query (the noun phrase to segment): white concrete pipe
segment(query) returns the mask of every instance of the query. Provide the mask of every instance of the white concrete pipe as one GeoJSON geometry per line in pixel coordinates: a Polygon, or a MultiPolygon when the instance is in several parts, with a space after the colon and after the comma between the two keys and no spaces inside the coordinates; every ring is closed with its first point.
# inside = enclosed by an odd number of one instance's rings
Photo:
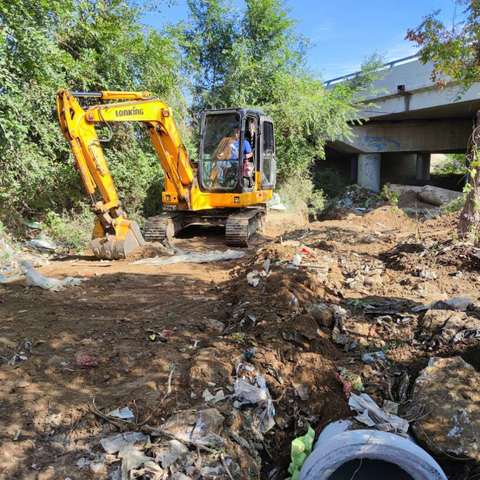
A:
{"type": "Polygon", "coordinates": [[[411,440],[397,435],[376,430],[350,430],[352,422],[348,420],[342,420],[328,425],[321,434],[312,452],[307,459],[301,471],[300,480],[366,480],[448,480],[439,465],[428,453],[411,440]]]}

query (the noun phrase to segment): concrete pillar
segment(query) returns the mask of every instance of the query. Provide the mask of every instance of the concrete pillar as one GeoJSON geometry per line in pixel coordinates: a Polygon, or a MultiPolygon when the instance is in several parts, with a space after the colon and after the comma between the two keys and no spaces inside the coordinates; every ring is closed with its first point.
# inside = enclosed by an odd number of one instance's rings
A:
{"type": "Polygon", "coordinates": [[[363,187],[377,192],[380,191],[380,176],[381,154],[377,153],[373,153],[371,154],[359,154],[358,159],[358,174],[357,183],[363,187]]]}
{"type": "Polygon", "coordinates": [[[421,183],[429,182],[430,178],[430,153],[417,153],[416,172],[416,180],[421,183]]]}

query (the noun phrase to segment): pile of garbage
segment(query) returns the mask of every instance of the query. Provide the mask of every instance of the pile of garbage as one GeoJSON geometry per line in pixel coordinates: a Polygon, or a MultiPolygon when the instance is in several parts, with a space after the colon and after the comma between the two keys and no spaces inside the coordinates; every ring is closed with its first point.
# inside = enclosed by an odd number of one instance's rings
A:
{"type": "Polygon", "coordinates": [[[358,213],[363,213],[384,204],[386,200],[377,192],[375,192],[355,184],[354,184],[347,187],[341,196],[333,199],[330,203],[330,205],[326,210],[331,213],[335,211],[349,210],[353,210],[358,213]]]}
{"type": "Polygon", "coordinates": [[[102,419],[121,428],[123,432],[104,437],[100,440],[101,450],[91,454],[90,458],[80,457],[77,462],[80,468],[108,472],[110,479],[127,480],[134,478],[145,478],[154,479],[169,478],[181,480],[226,478],[230,479],[259,478],[262,461],[258,453],[267,433],[274,427],[275,410],[265,377],[250,363],[243,361],[236,366],[234,384],[226,387],[227,393],[213,395],[206,389],[203,394],[203,400],[194,408],[179,411],[157,426],[136,423],[134,414],[128,407],[118,408],[106,414],[101,412],[96,407],[91,410],[102,419]]]}

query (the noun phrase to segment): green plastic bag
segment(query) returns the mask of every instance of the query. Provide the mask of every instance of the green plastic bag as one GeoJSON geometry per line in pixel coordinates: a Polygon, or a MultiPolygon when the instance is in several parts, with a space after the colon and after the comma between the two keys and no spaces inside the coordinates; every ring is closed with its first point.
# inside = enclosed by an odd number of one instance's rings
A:
{"type": "Polygon", "coordinates": [[[299,480],[300,471],[307,457],[311,453],[315,436],[315,432],[309,424],[307,432],[304,436],[297,437],[293,440],[291,444],[291,462],[288,471],[291,475],[290,480],[299,480]]]}

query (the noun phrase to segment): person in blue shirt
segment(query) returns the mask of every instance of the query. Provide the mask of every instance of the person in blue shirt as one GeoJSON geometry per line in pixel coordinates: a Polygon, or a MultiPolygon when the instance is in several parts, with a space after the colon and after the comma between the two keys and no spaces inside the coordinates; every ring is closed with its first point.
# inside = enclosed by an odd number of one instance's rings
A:
{"type": "MultiPolygon", "coordinates": [[[[238,161],[239,157],[240,130],[237,126],[234,131],[234,137],[235,139],[231,146],[231,155],[230,160],[234,161],[238,161]]],[[[244,159],[249,160],[253,157],[253,154],[251,146],[248,140],[244,139],[243,142],[243,147],[244,159]]]]}
{"type": "MultiPolygon", "coordinates": [[[[240,135],[240,128],[234,128],[234,133],[232,137],[230,137],[230,156],[228,159],[217,161],[220,170],[219,183],[224,187],[229,186],[226,184],[234,184],[238,170],[240,135]]],[[[243,146],[244,162],[251,162],[253,157],[253,152],[250,144],[248,140],[244,139],[243,142],[243,146]]]]}

